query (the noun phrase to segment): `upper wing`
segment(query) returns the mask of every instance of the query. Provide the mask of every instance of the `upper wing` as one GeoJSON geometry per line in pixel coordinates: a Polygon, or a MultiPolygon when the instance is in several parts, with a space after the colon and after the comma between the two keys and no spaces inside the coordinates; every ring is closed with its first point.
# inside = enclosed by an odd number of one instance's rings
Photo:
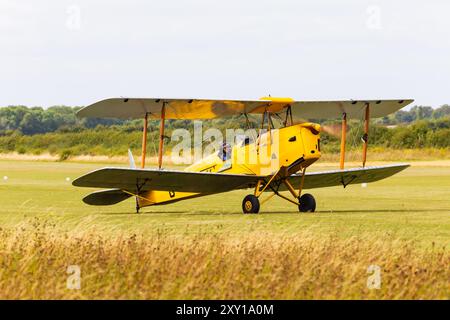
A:
{"type": "Polygon", "coordinates": [[[138,191],[155,190],[184,192],[203,193],[209,194],[222,192],[248,187],[255,184],[257,180],[264,177],[253,175],[222,174],[214,173],[192,172],[167,170],[138,169],[122,168],[104,168],[89,173],[74,180],[72,185],[82,187],[115,188],[134,192],[138,191]]]}
{"type": "Polygon", "coordinates": [[[370,118],[376,118],[383,117],[403,108],[413,102],[413,100],[364,100],[356,101],[349,100],[351,101],[304,101],[294,102],[291,109],[292,111],[293,117],[304,119],[328,119],[341,118],[344,112],[346,115],[347,119],[363,119],[367,102],[370,106],[370,118]]]}
{"type": "Polygon", "coordinates": [[[149,118],[157,119],[161,119],[161,111],[163,103],[165,104],[165,119],[210,119],[248,113],[259,106],[267,105],[267,102],[256,100],[218,100],[196,99],[135,98],[112,98],[97,102],[78,111],[77,116],[81,117],[131,119],[142,118],[147,114],[149,118]]]}
{"type": "MultiPolygon", "coordinates": [[[[336,186],[352,184],[365,183],[377,181],[391,176],[409,167],[409,164],[396,164],[394,165],[379,166],[360,168],[355,168],[349,169],[306,173],[303,188],[306,189],[336,186]]],[[[301,181],[301,174],[296,174],[289,177],[289,181],[294,185],[299,185],[301,181]]],[[[280,187],[280,191],[286,191],[286,188],[283,183],[280,187]]]]}
{"type": "Polygon", "coordinates": [[[80,117],[130,119],[142,118],[147,114],[150,118],[157,119],[161,118],[161,111],[163,103],[165,104],[165,119],[210,119],[242,114],[260,114],[267,110],[271,112],[281,112],[290,105],[294,117],[305,119],[329,119],[341,117],[345,111],[348,119],[353,118],[362,119],[366,103],[370,103],[370,117],[375,118],[385,116],[402,108],[414,100],[365,100],[355,101],[351,100],[339,101],[294,101],[290,99],[271,98],[274,100],[225,100],[203,99],[176,99],[154,98],[111,98],[94,103],[79,110],[77,114],[80,117]]]}

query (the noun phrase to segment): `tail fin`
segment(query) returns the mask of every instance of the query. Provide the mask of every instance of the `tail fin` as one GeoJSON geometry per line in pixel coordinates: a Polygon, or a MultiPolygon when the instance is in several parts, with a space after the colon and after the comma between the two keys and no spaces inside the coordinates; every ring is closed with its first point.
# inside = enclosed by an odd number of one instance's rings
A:
{"type": "MultiPolygon", "coordinates": [[[[130,149],[128,149],[128,153],[130,168],[135,169],[136,169],[136,166],[133,155],[130,149]]],[[[139,205],[139,200],[137,196],[135,197],[136,209],[136,213],[139,213],[140,206],[139,205]]]]}
{"type": "Polygon", "coordinates": [[[130,149],[128,149],[128,153],[130,168],[131,168],[135,169],[136,167],[133,155],[130,149]]]}

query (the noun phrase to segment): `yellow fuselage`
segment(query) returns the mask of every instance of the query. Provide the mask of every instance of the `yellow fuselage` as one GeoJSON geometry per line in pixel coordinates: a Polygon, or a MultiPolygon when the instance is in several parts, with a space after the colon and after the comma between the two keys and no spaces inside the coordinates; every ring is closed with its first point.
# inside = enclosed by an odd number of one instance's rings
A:
{"type": "MultiPolygon", "coordinates": [[[[310,165],[320,158],[320,125],[312,123],[302,123],[278,129],[272,129],[262,134],[254,141],[247,139],[232,148],[231,156],[225,160],[221,153],[217,152],[186,168],[185,171],[198,172],[217,172],[229,174],[240,174],[270,176],[282,169],[289,175],[293,174],[310,165]]],[[[201,196],[206,194],[179,192],[175,193],[166,191],[155,190],[151,190],[139,194],[138,202],[140,207],[177,201],[183,199],[201,196]]]]}

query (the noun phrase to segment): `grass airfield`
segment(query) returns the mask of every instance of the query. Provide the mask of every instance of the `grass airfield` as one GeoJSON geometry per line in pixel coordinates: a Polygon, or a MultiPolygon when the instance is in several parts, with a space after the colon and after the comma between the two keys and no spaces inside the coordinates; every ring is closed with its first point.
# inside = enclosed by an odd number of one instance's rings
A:
{"type": "MultiPolygon", "coordinates": [[[[245,215],[241,213],[241,199],[252,190],[231,192],[184,201],[168,205],[143,208],[140,214],[134,213],[134,198],[110,207],[90,207],[80,201],[91,189],[72,187],[71,181],[84,173],[111,164],[66,162],[4,161],[0,162],[0,262],[4,267],[0,276],[0,298],[63,298],[212,299],[218,298],[239,299],[257,298],[266,299],[357,298],[361,299],[384,298],[450,299],[450,258],[448,252],[450,237],[450,165],[448,161],[418,163],[389,179],[372,184],[307,190],[316,197],[317,213],[299,213],[294,205],[275,197],[263,204],[259,215],[245,215]],[[70,290],[66,288],[67,276],[66,269],[69,264],[81,265],[81,290],[70,290]],[[367,267],[374,264],[381,267],[382,283],[380,289],[369,289],[367,267]]],[[[311,170],[325,170],[331,167],[316,165],[311,170]]]]}
{"type": "MultiPolygon", "coordinates": [[[[198,198],[167,205],[142,208],[141,214],[135,214],[134,198],[113,206],[96,207],[85,205],[81,200],[86,194],[97,189],[77,188],[70,185],[73,179],[92,170],[112,164],[90,163],[39,162],[8,162],[0,161],[0,223],[2,227],[19,225],[34,217],[51,220],[57,224],[58,229],[70,232],[93,230],[106,233],[125,232],[149,233],[162,230],[175,235],[203,232],[236,235],[259,231],[283,234],[300,232],[306,229],[322,234],[338,231],[344,236],[353,236],[359,233],[394,234],[406,239],[414,239],[425,245],[432,242],[446,244],[450,241],[450,166],[434,167],[410,167],[398,175],[380,182],[369,184],[365,188],[360,185],[351,185],[346,188],[338,187],[306,190],[315,196],[317,203],[317,212],[313,214],[299,213],[295,205],[276,197],[263,204],[259,215],[243,215],[241,209],[242,198],[253,190],[238,191],[198,198]],[[7,181],[1,178],[7,176],[7,181]]],[[[318,166],[313,170],[323,170],[328,168],[318,166]]]]}

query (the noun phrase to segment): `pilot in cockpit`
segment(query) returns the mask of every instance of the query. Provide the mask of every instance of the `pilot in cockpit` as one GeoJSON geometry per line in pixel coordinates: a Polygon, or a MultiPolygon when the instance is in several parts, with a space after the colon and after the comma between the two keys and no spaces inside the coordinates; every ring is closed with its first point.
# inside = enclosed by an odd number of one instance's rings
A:
{"type": "Polygon", "coordinates": [[[224,142],[222,145],[221,150],[220,148],[218,156],[222,159],[220,160],[225,161],[230,160],[232,151],[231,146],[229,143],[224,142]]]}

